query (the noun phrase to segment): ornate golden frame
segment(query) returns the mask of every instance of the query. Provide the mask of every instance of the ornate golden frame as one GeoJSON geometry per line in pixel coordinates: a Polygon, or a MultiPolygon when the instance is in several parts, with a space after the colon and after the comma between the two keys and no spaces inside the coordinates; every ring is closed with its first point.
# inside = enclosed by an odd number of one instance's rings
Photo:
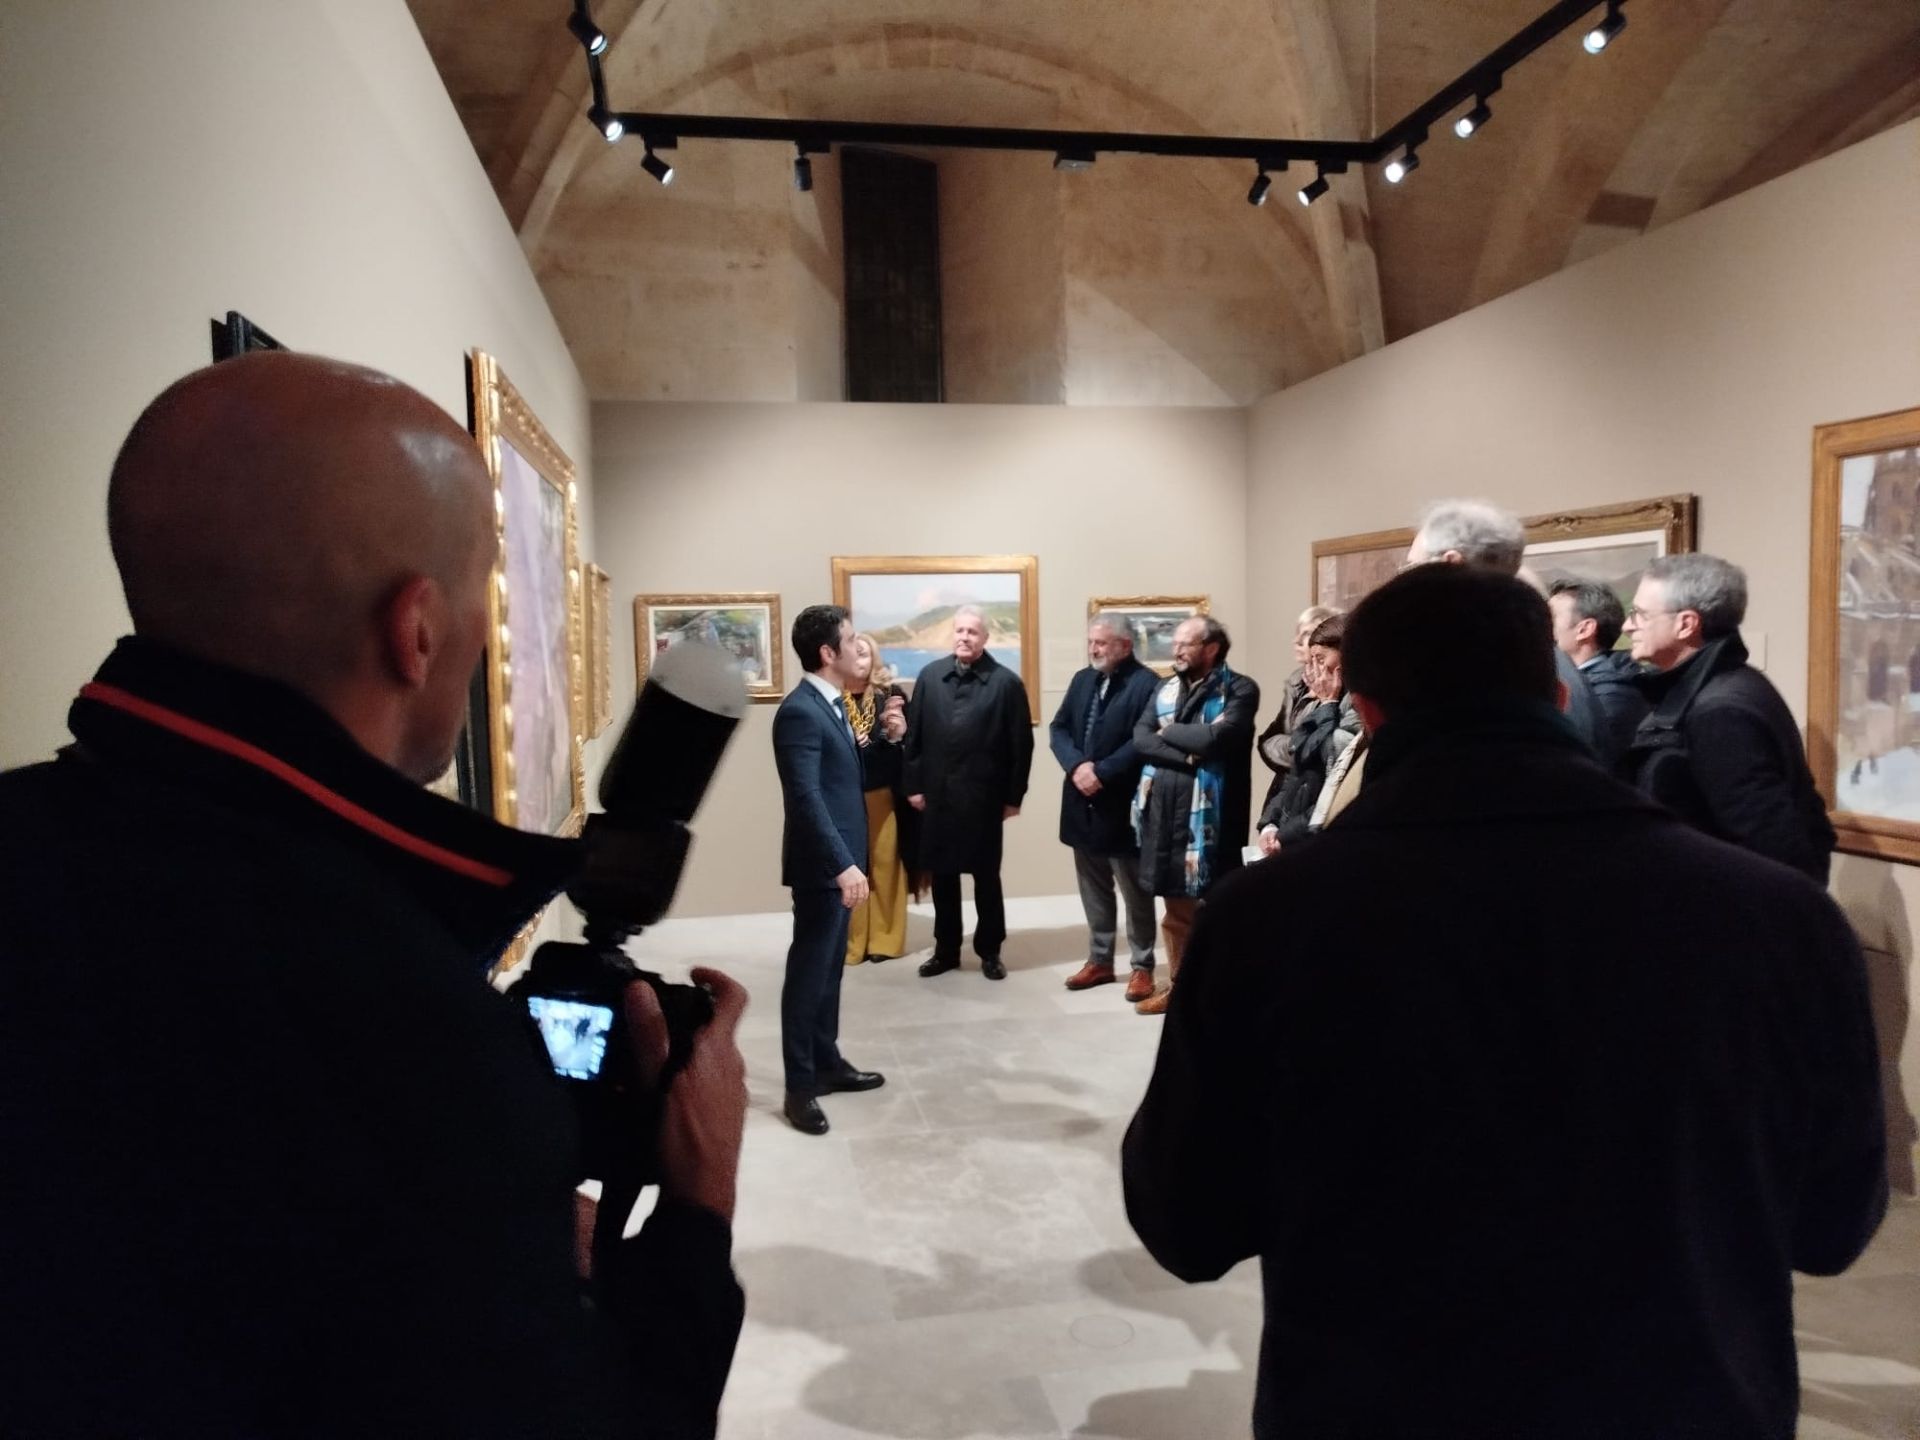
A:
{"type": "Polygon", "coordinates": [[[1902,862],[1920,862],[1920,824],[1836,809],[1841,675],[1839,587],[1841,578],[1841,462],[1852,457],[1920,446],[1920,407],[1861,419],[1815,427],[1813,435],[1813,460],[1809,613],[1807,736],[1809,764],[1817,785],[1828,806],[1839,850],[1902,862]]]}
{"type": "MultiPolygon", "coordinates": [[[[1089,599],[1087,613],[1089,621],[1102,612],[1110,610],[1124,612],[1129,610],[1185,608],[1190,615],[1210,615],[1210,597],[1205,595],[1192,596],[1159,596],[1093,597],[1089,599]]],[[[1142,662],[1161,676],[1171,676],[1171,665],[1142,662]]]]}
{"type": "Polygon", "coordinates": [[[588,675],[586,736],[591,739],[605,732],[613,718],[611,667],[610,605],[611,584],[609,575],[594,563],[586,565],[586,654],[588,675]]]}
{"type": "Polygon", "coordinates": [[[513,745],[514,704],[510,597],[506,576],[508,513],[504,488],[502,448],[510,445],[544,481],[562,494],[565,512],[565,596],[568,636],[568,722],[571,758],[571,805],[554,834],[577,835],[584,820],[585,802],[582,745],[586,710],[582,571],[578,555],[576,470],[490,354],[477,348],[470,355],[474,433],[495,486],[495,519],[498,548],[489,596],[490,627],[486,661],[489,710],[489,744],[495,817],[510,826],[519,824],[519,796],[513,745]]]}
{"type": "Polygon", "coordinates": [[[768,685],[747,685],[748,696],[754,703],[776,703],[784,697],[784,650],[787,643],[781,611],[781,596],[775,592],[739,592],[733,593],[668,594],[642,594],[634,598],[634,638],[637,685],[643,687],[651,666],[645,638],[651,632],[646,612],[654,608],[721,608],[765,605],[768,609],[770,676],[768,685]]]}
{"type": "Polygon", "coordinates": [[[851,609],[850,596],[852,578],[859,575],[966,574],[1014,573],[1020,576],[1021,650],[1021,676],[1028,695],[1032,724],[1040,724],[1037,557],[1032,555],[978,555],[970,556],[883,556],[831,557],[832,603],[851,609]]]}

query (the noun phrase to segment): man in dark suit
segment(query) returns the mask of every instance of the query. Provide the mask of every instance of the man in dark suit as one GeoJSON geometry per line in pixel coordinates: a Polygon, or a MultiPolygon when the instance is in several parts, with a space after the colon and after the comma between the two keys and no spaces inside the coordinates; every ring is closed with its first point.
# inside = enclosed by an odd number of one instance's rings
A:
{"type": "Polygon", "coordinates": [[[880,1073],[859,1071],[845,1061],[838,1048],[839,1003],[850,912],[867,897],[869,882],[861,867],[867,853],[867,828],[860,752],[844,708],[844,688],[857,662],[853,627],[844,607],[811,605],[795,619],[791,639],[806,674],[775,713],[773,741],[784,801],[783,882],[792,889],[794,925],[781,998],[786,1118],[802,1133],[824,1135],[830,1126],[817,1101],[821,1094],[875,1089],[885,1082],[880,1073]]]}
{"type": "Polygon", "coordinates": [[[1651,708],[1637,681],[1642,667],[1630,656],[1614,649],[1626,619],[1625,608],[1612,587],[1593,581],[1564,580],[1553,585],[1549,597],[1556,644],[1586,680],[1600,720],[1595,747],[1604,769],[1618,774],[1637,727],[1651,708]]]}
{"type": "Polygon", "coordinates": [[[1143,761],[1133,740],[1134,725],[1156,689],[1157,676],[1134,657],[1132,634],[1123,616],[1103,612],[1090,622],[1088,636],[1089,665],[1075,676],[1050,727],[1051,748],[1064,773],[1059,837],[1074,853],[1078,886],[1090,928],[1087,963],[1064,983],[1070,991],[1115,982],[1116,887],[1125,906],[1132,972],[1124,995],[1133,1004],[1154,994],[1155,912],[1153,893],[1142,884],[1138,846],[1129,813],[1143,761]]]}
{"type": "Polygon", "coordinates": [[[1423,566],[1387,583],[1355,609],[1343,648],[1345,676],[1372,737],[1367,785],[1334,827],[1231,878],[1211,896],[1195,928],[1148,1092],[1122,1149],[1130,1220],[1159,1262],[1187,1281],[1214,1279],[1243,1258],[1261,1256],[1266,1320],[1253,1425],[1256,1437],[1507,1437],[1548,1440],[1697,1436],[1792,1440],[1798,1398],[1791,1271],[1833,1275],[1850,1265],[1874,1234],[1887,1202],[1880,1068],[1861,953],[1844,917],[1819,886],[1787,867],[1702,834],[1601,772],[1559,713],[1547,606],[1520,582],[1472,566],[1423,566]],[[1635,928],[1571,923],[1564,874],[1593,894],[1627,897],[1635,928]]]}

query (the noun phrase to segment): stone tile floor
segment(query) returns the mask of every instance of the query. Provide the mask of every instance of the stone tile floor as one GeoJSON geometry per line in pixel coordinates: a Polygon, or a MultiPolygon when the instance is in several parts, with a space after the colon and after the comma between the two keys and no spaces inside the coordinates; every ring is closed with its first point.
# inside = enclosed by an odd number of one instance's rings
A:
{"type": "MultiPolygon", "coordinates": [[[[784,915],[671,921],[644,937],[635,953],[671,973],[691,964],[715,964],[740,978],[755,995],[741,1032],[752,1088],[735,1250],[749,1308],[722,1417],[720,1440],[1010,1440],[1111,1437],[1115,1440],[1210,1440],[1248,1435],[1261,1314],[1257,1269],[1249,1263],[1214,1285],[1188,1287],[1159,1269],[1138,1245],[1124,1216],[1118,1178],[1119,1140],[1150,1072],[1161,1021],[1133,1015],[1114,986],[1072,995],[1061,984],[1085,953],[1077,899],[1012,900],[1005,982],[986,982],[969,953],[963,970],[923,982],[913,969],[931,943],[930,913],[915,909],[908,957],[846,973],[841,1042],[850,1061],[888,1074],[883,1090],[824,1100],[833,1128],[827,1138],[800,1137],[781,1120],[778,995],[790,920],[784,915]]],[[[1899,1200],[1871,1249],[1844,1277],[1799,1280],[1797,1312],[1803,1371],[1802,1440],[1920,1440],[1920,1203],[1899,1200]]]]}

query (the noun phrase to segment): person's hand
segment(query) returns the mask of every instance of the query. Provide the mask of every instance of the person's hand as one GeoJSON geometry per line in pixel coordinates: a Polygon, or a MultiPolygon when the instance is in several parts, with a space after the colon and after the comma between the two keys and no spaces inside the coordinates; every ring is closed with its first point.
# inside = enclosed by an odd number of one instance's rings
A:
{"type": "Polygon", "coordinates": [[[1096,773],[1093,763],[1089,761],[1080,764],[1074,771],[1071,778],[1074,785],[1083,796],[1091,797],[1099,793],[1103,786],[1096,773]]]}
{"type": "MultiPolygon", "coordinates": [[[[731,1223],[737,1196],[738,1165],[748,1098],[745,1065],[736,1040],[737,1026],[748,1001],[747,990],[722,972],[695,967],[691,978],[711,991],[714,1012],[712,1020],[693,1036],[686,1063],[673,1079],[663,1108],[658,1144],[662,1196],[709,1209],[731,1223]]],[[[667,1059],[668,1039],[665,1020],[651,985],[637,980],[626,987],[625,1010],[636,1061],[647,1084],[655,1083],[667,1059]]]]}
{"type": "Polygon", "coordinates": [[[1270,856],[1279,852],[1281,848],[1276,826],[1268,825],[1259,832],[1258,843],[1263,855],[1270,856]]]}
{"type": "Polygon", "coordinates": [[[926,799],[924,794],[914,794],[907,797],[911,807],[917,811],[924,811],[926,807],[926,799]]]}
{"type": "Polygon", "coordinates": [[[1020,807],[1016,805],[1008,805],[1003,807],[1003,820],[1017,817],[1020,813],[1020,807]]]}
{"type": "Polygon", "coordinates": [[[904,737],[907,727],[904,698],[896,695],[888,700],[882,719],[883,730],[889,739],[897,741],[904,737]]]}
{"type": "Polygon", "coordinates": [[[844,908],[851,910],[867,899],[869,894],[869,883],[867,878],[857,866],[850,866],[836,877],[844,908]]]}

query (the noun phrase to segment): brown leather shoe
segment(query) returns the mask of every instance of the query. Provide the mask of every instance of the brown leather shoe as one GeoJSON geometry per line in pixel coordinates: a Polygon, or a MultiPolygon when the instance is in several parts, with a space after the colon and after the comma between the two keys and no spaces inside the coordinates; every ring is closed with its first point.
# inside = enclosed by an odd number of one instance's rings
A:
{"type": "Polygon", "coordinates": [[[1172,991],[1172,983],[1166,989],[1161,990],[1135,1005],[1136,1013],[1144,1015],[1164,1015],[1169,1007],[1172,991]]]}
{"type": "Polygon", "coordinates": [[[1088,961],[1073,975],[1065,981],[1065,987],[1071,991],[1080,991],[1116,981],[1116,974],[1111,964],[1103,966],[1093,961],[1088,961]]]}
{"type": "Polygon", "coordinates": [[[1129,1003],[1137,1004],[1152,997],[1155,987],[1154,975],[1151,970],[1133,969],[1125,990],[1125,1000],[1129,1003]]]}

